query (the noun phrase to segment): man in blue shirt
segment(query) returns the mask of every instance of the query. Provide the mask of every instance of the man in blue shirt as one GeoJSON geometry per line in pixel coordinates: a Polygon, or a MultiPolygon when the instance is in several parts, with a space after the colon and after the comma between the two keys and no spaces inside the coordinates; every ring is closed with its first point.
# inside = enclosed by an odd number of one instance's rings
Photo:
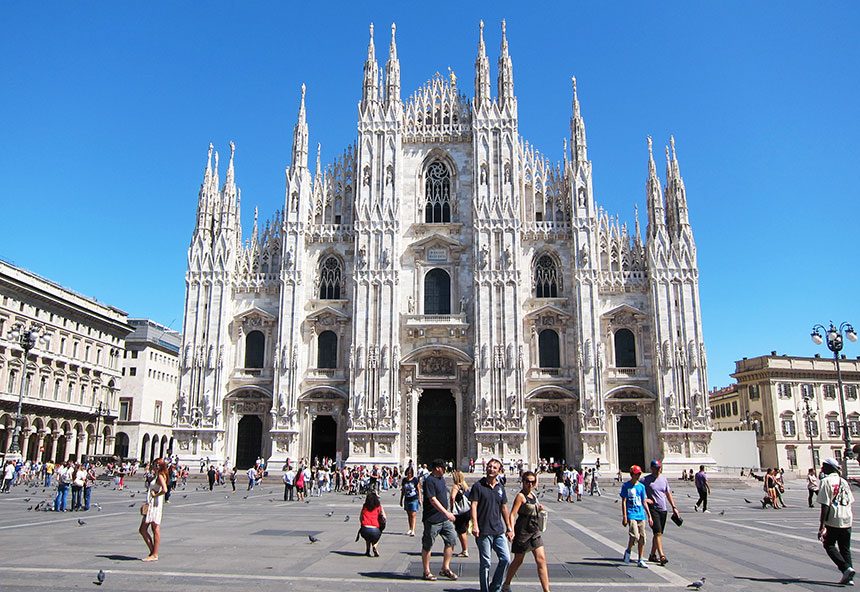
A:
{"type": "Polygon", "coordinates": [[[504,485],[498,478],[503,465],[498,459],[492,459],[486,463],[486,476],[470,489],[471,514],[474,534],[479,552],[479,578],[481,592],[500,592],[510,562],[509,541],[513,539],[513,529],[504,485]],[[498,556],[498,564],[491,582],[490,580],[491,548],[498,556]]]}
{"type": "Polygon", "coordinates": [[[627,527],[629,536],[628,544],[623,557],[623,562],[629,565],[632,548],[634,544],[638,544],[638,568],[648,568],[643,559],[643,555],[646,539],[645,523],[652,527],[653,521],[647,503],[646,487],[639,480],[643,470],[637,465],[632,465],[630,469],[630,480],[624,483],[621,488],[620,496],[622,500],[622,525],[627,527]]]}

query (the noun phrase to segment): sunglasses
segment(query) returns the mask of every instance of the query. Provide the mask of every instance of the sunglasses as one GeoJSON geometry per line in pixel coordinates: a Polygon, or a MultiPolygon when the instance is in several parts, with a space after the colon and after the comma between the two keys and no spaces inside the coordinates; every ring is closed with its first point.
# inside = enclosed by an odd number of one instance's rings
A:
{"type": "Polygon", "coordinates": [[[525,484],[534,485],[536,484],[536,480],[532,480],[531,479],[523,481],[525,484]]]}

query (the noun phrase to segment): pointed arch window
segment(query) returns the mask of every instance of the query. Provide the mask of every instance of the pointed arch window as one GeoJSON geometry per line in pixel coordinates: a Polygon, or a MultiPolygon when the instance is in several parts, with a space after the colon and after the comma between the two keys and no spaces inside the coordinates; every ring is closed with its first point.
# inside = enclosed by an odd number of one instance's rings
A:
{"type": "Polygon", "coordinates": [[[558,297],[560,290],[560,279],[558,269],[555,262],[551,256],[544,254],[537,260],[534,271],[534,278],[535,296],[538,298],[554,298],[558,297]]]}
{"type": "Polygon", "coordinates": [[[265,343],[265,337],[261,331],[254,330],[247,334],[245,346],[245,368],[263,368],[265,343]]]}
{"type": "Polygon", "coordinates": [[[617,331],[614,336],[615,354],[615,365],[617,368],[628,367],[636,367],[636,351],[635,340],[633,332],[626,328],[622,328],[617,331]]]}
{"type": "Polygon", "coordinates": [[[451,223],[451,172],[443,162],[437,160],[430,163],[425,172],[425,186],[424,219],[425,223],[451,223]]]}
{"type": "Polygon", "coordinates": [[[540,332],[538,337],[539,347],[539,364],[541,368],[560,368],[560,356],[559,335],[555,330],[549,329],[545,329],[540,332]]]}
{"type": "Polygon", "coordinates": [[[319,335],[317,345],[317,367],[331,369],[337,368],[337,347],[338,339],[336,334],[332,331],[324,331],[319,335]]]}
{"type": "Polygon", "coordinates": [[[425,277],[424,284],[424,315],[439,314],[451,314],[451,279],[449,274],[443,269],[436,268],[429,271],[425,277]]]}
{"type": "Polygon", "coordinates": [[[340,262],[337,258],[332,256],[325,259],[320,269],[319,284],[319,299],[341,299],[341,293],[342,270],[340,262]]]}

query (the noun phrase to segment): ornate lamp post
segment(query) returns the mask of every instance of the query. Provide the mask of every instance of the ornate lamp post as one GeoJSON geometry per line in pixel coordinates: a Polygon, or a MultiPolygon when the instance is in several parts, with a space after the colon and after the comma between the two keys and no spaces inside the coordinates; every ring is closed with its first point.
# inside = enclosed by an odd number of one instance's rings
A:
{"type": "Polygon", "coordinates": [[[848,459],[853,457],[846,413],[839,354],[843,348],[843,333],[852,342],[857,342],[857,335],[851,324],[846,322],[841,323],[838,328],[831,321],[828,329],[819,324],[813,326],[811,337],[816,346],[822,344],[824,340],[822,336],[822,331],[826,336],[826,345],[833,354],[837,373],[837,385],[842,416],[842,432],[845,449],[842,456],[842,471],[843,477],[847,477],[848,459]]]}
{"type": "Polygon", "coordinates": [[[39,340],[48,343],[51,336],[46,333],[44,325],[32,322],[27,325],[19,322],[13,325],[8,334],[9,339],[16,342],[24,350],[22,374],[18,401],[12,440],[6,459],[17,459],[21,456],[19,443],[21,431],[22,415],[22,405],[27,383],[27,363],[30,351],[34,349],[39,340]]]}

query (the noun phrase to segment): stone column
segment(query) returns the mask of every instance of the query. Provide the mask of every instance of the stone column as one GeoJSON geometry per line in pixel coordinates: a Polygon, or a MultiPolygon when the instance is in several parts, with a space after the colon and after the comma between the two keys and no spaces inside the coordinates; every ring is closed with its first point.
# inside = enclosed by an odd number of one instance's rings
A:
{"type": "Polygon", "coordinates": [[[37,447],[37,455],[36,460],[41,462],[43,454],[42,448],[44,444],[44,440],[46,433],[43,429],[38,432],[37,447]]]}
{"type": "Polygon", "coordinates": [[[29,428],[21,431],[20,436],[21,440],[20,442],[20,446],[22,458],[26,460],[28,458],[29,446],[29,440],[30,432],[29,428]]]}
{"type": "Polygon", "coordinates": [[[52,431],[52,443],[49,458],[52,462],[56,462],[56,454],[58,442],[58,438],[60,437],[60,431],[52,431]]]}
{"type": "Polygon", "coordinates": [[[66,444],[62,462],[68,461],[72,453],[71,446],[71,442],[75,435],[72,431],[65,433],[66,444]]]}

